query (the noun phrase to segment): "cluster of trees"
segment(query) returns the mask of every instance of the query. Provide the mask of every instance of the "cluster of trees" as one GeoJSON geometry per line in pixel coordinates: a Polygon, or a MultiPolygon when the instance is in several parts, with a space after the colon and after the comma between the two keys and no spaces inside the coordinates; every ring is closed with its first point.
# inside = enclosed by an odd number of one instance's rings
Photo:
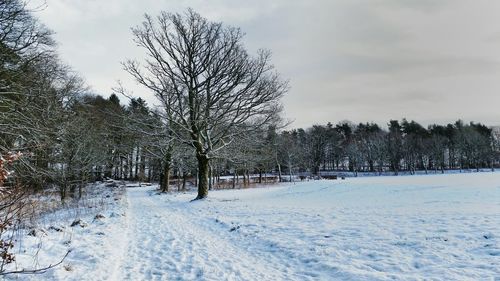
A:
{"type": "Polygon", "coordinates": [[[426,171],[430,170],[467,169],[493,168],[498,165],[499,157],[499,139],[492,129],[480,123],[471,122],[466,124],[459,120],[453,124],[441,125],[432,124],[426,128],[416,122],[404,119],[400,121],[391,119],[385,130],[375,123],[361,123],[357,125],[347,122],[342,122],[334,126],[330,122],[326,126],[316,125],[306,130],[302,129],[282,132],[278,138],[283,150],[278,150],[279,162],[291,172],[299,173],[308,171],[317,175],[322,170],[350,171],[356,173],[360,171],[381,173],[389,170],[397,174],[401,171],[413,173],[418,170],[426,171]]]}
{"type": "MultiPolygon", "coordinates": [[[[141,85],[155,94],[159,102],[158,106],[151,108],[140,97],[121,100],[114,94],[107,98],[91,93],[81,78],[58,59],[51,31],[44,27],[20,0],[0,0],[0,155],[21,151],[23,155],[13,167],[17,176],[5,184],[41,188],[52,185],[59,188],[63,200],[67,195],[78,196],[86,182],[106,178],[160,181],[162,191],[168,191],[172,177],[176,179],[178,189],[184,188],[188,180],[198,187],[198,198],[204,198],[211,187],[223,176],[234,176],[233,184],[241,175],[243,184],[250,182],[250,174],[258,174],[261,183],[266,174],[273,173],[283,180],[299,173],[319,174],[322,170],[365,171],[375,172],[460,169],[494,167],[498,162],[498,141],[490,128],[478,123],[465,124],[460,121],[445,126],[431,125],[426,128],[415,122],[391,120],[386,130],[373,123],[354,125],[348,122],[287,131],[282,130],[280,99],[288,89],[287,82],[282,80],[270,63],[270,52],[260,50],[256,56],[249,55],[242,44],[243,34],[239,29],[208,21],[192,10],[182,14],[161,13],[157,18],[146,16],[144,23],[133,29],[135,41],[147,54],[145,61],[128,60],[122,66],[141,85]]],[[[114,90],[128,97],[122,87],[114,90]]]]}
{"type": "Polygon", "coordinates": [[[45,180],[49,176],[47,171],[51,162],[49,154],[55,143],[60,140],[59,136],[62,132],[61,125],[68,121],[67,110],[72,103],[77,92],[81,90],[82,84],[81,79],[74,75],[58,60],[50,31],[34,18],[24,2],[11,0],[1,0],[0,5],[0,149],[2,154],[12,151],[27,151],[17,168],[18,174],[23,176],[22,182],[30,186],[42,186],[45,180]]]}
{"type": "Polygon", "coordinates": [[[106,98],[92,94],[81,78],[59,60],[51,32],[33,16],[33,11],[28,8],[26,2],[15,0],[0,0],[0,155],[9,155],[15,152],[24,153],[9,170],[10,175],[13,171],[15,176],[2,180],[2,185],[17,185],[33,189],[39,189],[51,186],[59,187],[63,201],[68,194],[77,196],[83,185],[90,181],[110,177],[130,179],[153,179],[153,172],[159,173],[158,167],[161,163],[157,146],[145,142],[146,136],[142,131],[157,137],[147,139],[151,142],[161,137],[161,123],[141,99],[132,99],[127,106],[122,106],[116,94],[106,98]],[[145,162],[151,167],[146,171],[145,162]],[[138,122],[147,122],[139,126],[138,122]]]}
{"type": "Polygon", "coordinates": [[[194,182],[199,187],[198,198],[206,198],[215,164],[228,155],[237,163],[234,152],[248,134],[257,132],[269,124],[279,123],[279,98],[287,91],[287,83],[281,80],[269,61],[269,52],[260,50],[256,57],[250,56],[241,43],[243,34],[239,29],[208,21],[192,10],[182,14],[163,13],[155,19],[148,16],[142,25],[134,29],[135,41],[146,50],[149,56],[143,65],[131,60],[124,63],[124,67],[138,82],[154,92],[162,104],[157,108],[149,108],[141,98],[130,98],[124,107],[114,93],[108,98],[92,94],[81,78],[59,60],[51,32],[35,18],[24,2],[19,0],[0,0],[0,154],[21,151],[23,155],[12,168],[17,176],[5,183],[38,189],[52,185],[60,188],[61,197],[81,195],[81,189],[87,182],[104,178],[147,180],[160,180],[163,191],[167,191],[172,173],[186,183],[187,177],[198,175],[194,182]]]}

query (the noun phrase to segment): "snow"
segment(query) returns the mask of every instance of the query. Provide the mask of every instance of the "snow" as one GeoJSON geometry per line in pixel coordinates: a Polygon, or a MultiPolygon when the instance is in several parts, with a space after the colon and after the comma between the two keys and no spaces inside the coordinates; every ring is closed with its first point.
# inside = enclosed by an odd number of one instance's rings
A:
{"type": "MultiPolygon", "coordinates": [[[[41,268],[58,263],[69,250],[70,252],[61,265],[42,274],[33,274],[8,275],[6,279],[19,280],[106,280],[117,270],[118,263],[113,258],[117,256],[121,256],[125,247],[126,238],[123,234],[127,228],[125,217],[126,203],[126,198],[123,194],[123,188],[106,188],[104,184],[91,186],[88,188],[90,194],[78,203],[68,203],[68,207],[58,209],[54,212],[45,214],[33,225],[22,230],[16,235],[15,246],[16,263],[9,266],[7,271],[14,270],[41,268]],[[71,227],[72,223],[80,218],[80,224],[71,227]],[[36,236],[28,235],[34,229],[36,236]]],[[[51,197],[43,197],[38,200],[55,200],[51,197]]]]}
{"type": "Polygon", "coordinates": [[[44,277],[49,280],[500,280],[500,173],[469,173],[421,176],[367,177],[333,181],[313,181],[238,190],[211,191],[207,199],[190,202],[195,193],[176,193],[159,196],[154,190],[156,186],[128,188],[126,202],[113,208],[123,208],[127,215],[110,223],[108,216],[101,226],[90,223],[89,228],[75,229],[72,245],[77,254],[71,253],[68,259],[75,266],[72,272],[59,268],[33,279],[44,277]],[[94,235],[96,231],[105,231],[103,236],[94,235]],[[74,240],[85,239],[81,243],[74,240]]]}

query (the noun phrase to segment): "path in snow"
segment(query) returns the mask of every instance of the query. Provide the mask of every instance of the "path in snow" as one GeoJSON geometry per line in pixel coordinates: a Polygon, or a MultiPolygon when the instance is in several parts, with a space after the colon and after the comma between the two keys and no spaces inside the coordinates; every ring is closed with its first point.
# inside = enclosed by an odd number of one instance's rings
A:
{"type": "Polygon", "coordinates": [[[120,277],[115,275],[117,280],[255,280],[276,280],[285,279],[282,273],[273,269],[273,265],[261,260],[257,253],[251,253],[240,249],[228,240],[221,238],[219,234],[192,222],[197,218],[184,215],[182,211],[171,207],[172,203],[165,200],[165,196],[153,195],[151,188],[128,189],[129,206],[128,217],[129,230],[128,235],[129,243],[119,270],[120,277]]]}

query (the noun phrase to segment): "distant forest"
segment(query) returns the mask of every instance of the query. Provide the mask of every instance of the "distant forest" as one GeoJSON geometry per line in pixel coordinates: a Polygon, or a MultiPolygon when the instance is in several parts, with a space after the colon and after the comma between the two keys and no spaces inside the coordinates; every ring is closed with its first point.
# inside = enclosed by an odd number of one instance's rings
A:
{"type": "Polygon", "coordinates": [[[363,123],[355,124],[348,122],[341,122],[334,126],[330,122],[326,126],[320,125],[315,125],[310,128],[282,132],[277,137],[284,147],[279,155],[282,163],[293,171],[309,171],[316,175],[321,170],[330,170],[358,172],[380,172],[390,171],[397,175],[401,170],[413,173],[418,170],[426,171],[431,170],[468,169],[493,168],[498,166],[499,148],[498,144],[499,138],[498,132],[480,123],[471,122],[465,125],[460,119],[452,124],[443,125],[433,124],[426,128],[416,122],[403,119],[402,121],[394,120],[388,121],[387,130],[374,123],[363,123]]]}
{"type": "MultiPolygon", "coordinates": [[[[73,193],[85,183],[106,178],[147,181],[161,181],[166,191],[171,184],[168,180],[175,179],[176,188],[184,188],[187,181],[196,184],[197,165],[194,153],[186,144],[176,143],[174,138],[169,139],[159,114],[148,107],[142,98],[131,99],[125,107],[114,93],[108,99],[98,95],[83,95],[72,97],[67,105],[50,100],[56,96],[36,96],[37,103],[31,105],[51,111],[45,113],[48,118],[41,118],[36,114],[29,115],[16,111],[3,120],[12,124],[2,130],[2,149],[9,151],[31,151],[30,155],[25,155],[16,167],[20,179],[26,184],[40,188],[45,185],[54,184],[61,187],[61,194],[73,193]]],[[[210,164],[211,184],[216,184],[221,176],[240,176],[242,185],[250,182],[249,175],[256,174],[262,177],[274,175],[281,181],[287,181],[296,176],[319,175],[321,171],[340,171],[380,173],[390,171],[397,175],[401,171],[409,172],[433,170],[443,172],[450,169],[474,169],[498,167],[499,161],[499,134],[484,124],[471,122],[466,125],[461,121],[445,125],[431,125],[426,128],[416,122],[404,120],[390,120],[386,129],[374,123],[361,123],[341,122],[337,124],[315,125],[306,129],[278,130],[272,126],[240,137],[220,151],[210,164]]]]}

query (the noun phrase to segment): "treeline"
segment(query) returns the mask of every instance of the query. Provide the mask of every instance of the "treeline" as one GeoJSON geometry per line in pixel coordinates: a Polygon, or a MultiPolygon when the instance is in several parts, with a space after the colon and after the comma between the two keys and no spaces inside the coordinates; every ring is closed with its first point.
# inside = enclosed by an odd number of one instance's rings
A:
{"type": "Polygon", "coordinates": [[[279,137],[282,149],[278,150],[279,162],[290,172],[294,173],[309,172],[318,175],[321,170],[332,171],[371,172],[380,173],[390,171],[397,175],[401,170],[412,174],[419,170],[423,171],[436,170],[443,172],[450,169],[470,169],[493,168],[499,165],[499,137],[497,132],[483,124],[471,122],[465,125],[460,119],[453,124],[441,125],[434,124],[425,127],[416,122],[403,119],[402,121],[390,120],[385,129],[374,123],[361,123],[356,125],[349,122],[342,122],[334,126],[330,123],[324,126],[316,125],[305,130],[299,129],[282,132],[279,137]]]}
{"type": "MultiPolygon", "coordinates": [[[[236,86],[237,95],[230,95],[231,103],[241,107],[230,107],[221,102],[229,100],[225,95],[217,96],[205,89],[196,96],[197,102],[195,108],[183,108],[193,93],[185,96],[184,86],[172,92],[172,97],[166,96],[163,88],[145,84],[153,89],[158,89],[157,95],[162,103],[158,108],[151,108],[140,98],[122,99],[114,94],[107,98],[91,93],[81,78],[59,60],[51,32],[37,20],[21,1],[5,0],[0,2],[0,152],[4,159],[16,152],[23,153],[15,163],[9,163],[16,176],[6,175],[5,184],[39,189],[51,186],[59,188],[62,200],[69,195],[78,197],[86,183],[107,178],[160,182],[162,191],[167,191],[174,181],[177,189],[184,189],[187,184],[197,185],[200,178],[205,181],[206,176],[200,176],[200,167],[208,169],[210,187],[223,186],[222,176],[233,178],[232,187],[236,182],[247,184],[251,181],[250,175],[257,174],[253,181],[263,182],[271,174],[283,180],[299,175],[318,174],[322,171],[382,172],[391,171],[396,174],[401,171],[493,168],[498,165],[498,140],[491,128],[479,123],[464,124],[461,120],[451,124],[424,127],[416,122],[391,120],[385,129],[374,123],[353,124],[346,121],[338,124],[316,125],[306,129],[283,130],[278,115],[281,108],[272,105],[287,89],[276,76],[253,76],[255,66],[267,70],[267,54],[254,61],[249,61],[243,51],[236,49],[234,61],[246,66],[245,72],[233,74],[239,85],[241,76],[255,81],[243,91],[236,86]],[[208,93],[218,98],[208,104],[205,97],[208,93]],[[196,119],[191,120],[184,112],[195,112],[196,119]],[[178,96],[182,97],[175,106],[169,103],[178,96]],[[263,93],[267,95],[266,99],[260,98],[263,93]],[[249,115],[242,119],[242,112],[249,115]],[[252,93],[252,99],[245,100],[252,93]]],[[[191,10],[185,15],[208,31],[218,29],[218,25],[208,22],[191,10]]],[[[242,38],[237,29],[228,29],[233,36],[228,38],[236,42],[242,38]]],[[[163,15],[169,20],[177,21],[183,15],[163,15]]],[[[236,45],[230,41],[220,45],[229,50],[236,45]]],[[[213,54],[214,62],[224,62],[223,57],[213,54]]],[[[134,72],[136,64],[131,62],[129,71],[138,75],[140,71],[134,72]]],[[[139,39],[150,34],[137,31],[139,39]]],[[[234,91],[232,87],[223,93],[234,91]]]]}

